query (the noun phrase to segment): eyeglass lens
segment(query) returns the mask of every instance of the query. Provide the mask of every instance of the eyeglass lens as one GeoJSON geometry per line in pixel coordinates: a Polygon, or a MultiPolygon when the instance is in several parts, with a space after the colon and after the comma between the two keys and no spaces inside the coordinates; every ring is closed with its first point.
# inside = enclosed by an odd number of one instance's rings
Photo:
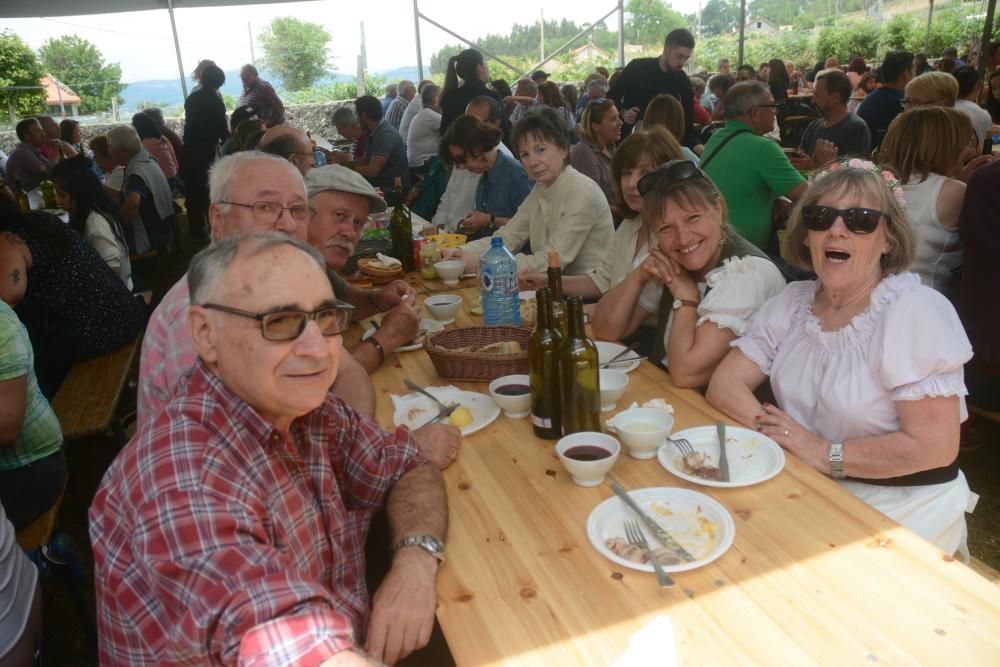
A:
{"type": "Polygon", "coordinates": [[[838,217],[842,218],[847,229],[853,233],[866,234],[874,232],[883,213],[877,210],[859,207],[846,209],[840,209],[818,205],[804,207],[802,213],[804,222],[807,228],[814,231],[824,231],[830,229],[838,217]]]}
{"type": "Polygon", "coordinates": [[[351,313],[346,309],[332,308],[325,308],[311,313],[290,311],[271,313],[262,318],[262,332],[265,339],[276,341],[285,341],[294,339],[300,336],[304,330],[309,320],[314,320],[317,324],[322,335],[329,337],[340,334],[345,329],[351,313]]]}

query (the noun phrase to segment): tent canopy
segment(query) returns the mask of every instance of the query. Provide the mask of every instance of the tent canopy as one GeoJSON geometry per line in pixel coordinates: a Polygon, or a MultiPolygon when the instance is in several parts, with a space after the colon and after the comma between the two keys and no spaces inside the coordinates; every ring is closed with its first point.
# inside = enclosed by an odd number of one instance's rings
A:
{"type": "MultiPolygon", "coordinates": [[[[168,9],[168,0],[33,0],[29,2],[9,2],[0,3],[0,17],[11,18],[23,18],[57,16],[70,16],[168,9]]],[[[260,4],[275,4],[300,0],[174,0],[172,4],[174,9],[260,4]]]]}

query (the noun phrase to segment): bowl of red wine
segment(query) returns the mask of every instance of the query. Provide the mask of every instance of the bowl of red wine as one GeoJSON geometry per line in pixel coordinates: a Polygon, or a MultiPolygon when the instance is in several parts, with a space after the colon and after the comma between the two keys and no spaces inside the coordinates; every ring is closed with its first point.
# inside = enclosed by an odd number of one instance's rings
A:
{"type": "Polygon", "coordinates": [[[586,487],[592,487],[600,485],[617,460],[621,450],[621,445],[617,439],[609,435],[597,432],[579,432],[564,437],[558,441],[555,447],[559,459],[576,484],[586,487]]]}
{"type": "Polygon", "coordinates": [[[513,419],[519,419],[527,417],[530,413],[531,408],[530,379],[528,375],[522,374],[517,374],[500,377],[490,383],[489,388],[491,396],[501,407],[506,417],[513,419]]]}

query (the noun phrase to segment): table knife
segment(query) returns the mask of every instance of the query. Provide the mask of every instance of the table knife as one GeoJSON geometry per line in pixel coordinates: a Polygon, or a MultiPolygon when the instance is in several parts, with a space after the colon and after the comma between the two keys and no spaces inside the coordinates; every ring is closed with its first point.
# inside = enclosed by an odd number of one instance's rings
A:
{"type": "Polygon", "coordinates": [[[719,465],[721,476],[723,482],[730,482],[730,473],[727,455],[726,438],[725,432],[726,428],[724,421],[717,421],[717,431],[719,442],[720,451],[719,456],[719,465]]]}
{"type": "Polygon", "coordinates": [[[651,517],[647,515],[623,488],[616,483],[611,482],[610,489],[629,506],[663,546],[671,548],[683,559],[688,562],[696,560],[676,539],[651,517]]]}

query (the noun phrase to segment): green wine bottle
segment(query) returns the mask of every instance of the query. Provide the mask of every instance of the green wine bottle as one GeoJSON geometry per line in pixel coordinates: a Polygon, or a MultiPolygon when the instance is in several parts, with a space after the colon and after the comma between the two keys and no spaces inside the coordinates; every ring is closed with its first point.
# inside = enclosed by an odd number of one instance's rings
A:
{"type": "Polygon", "coordinates": [[[561,334],[552,322],[551,300],[550,291],[546,288],[536,290],[537,325],[528,342],[529,371],[531,395],[531,419],[535,435],[543,439],[558,439],[561,435],[561,398],[560,394],[559,349],[563,339],[561,334]]]}
{"type": "Polygon", "coordinates": [[[413,253],[412,222],[411,214],[405,205],[400,177],[396,177],[394,182],[393,197],[393,208],[390,218],[390,234],[394,256],[402,263],[404,272],[411,272],[415,270],[415,265],[413,253]]]}
{"type": "Polygon", "coordinates": [[[567,314],[568,332],[559,349],[559,354],[561,381],[561,418],[563,435],[584,431],[601,432],[600,415],[600,396],[598,350],[592,340],[586,337],[583,316],[583,300],[579,297],[568,297],[567,302],[567,314]]]}
{"type": "Polygon", "coordinates": [[[563,296],[562,289],[561,270],[559,260],[559,253],[555,251],[549,251],[547,255],[548,259],[548,289],[550,290],[554,325],[565,339],[568,332],[567,321],[566,301],[563,296]]]}

